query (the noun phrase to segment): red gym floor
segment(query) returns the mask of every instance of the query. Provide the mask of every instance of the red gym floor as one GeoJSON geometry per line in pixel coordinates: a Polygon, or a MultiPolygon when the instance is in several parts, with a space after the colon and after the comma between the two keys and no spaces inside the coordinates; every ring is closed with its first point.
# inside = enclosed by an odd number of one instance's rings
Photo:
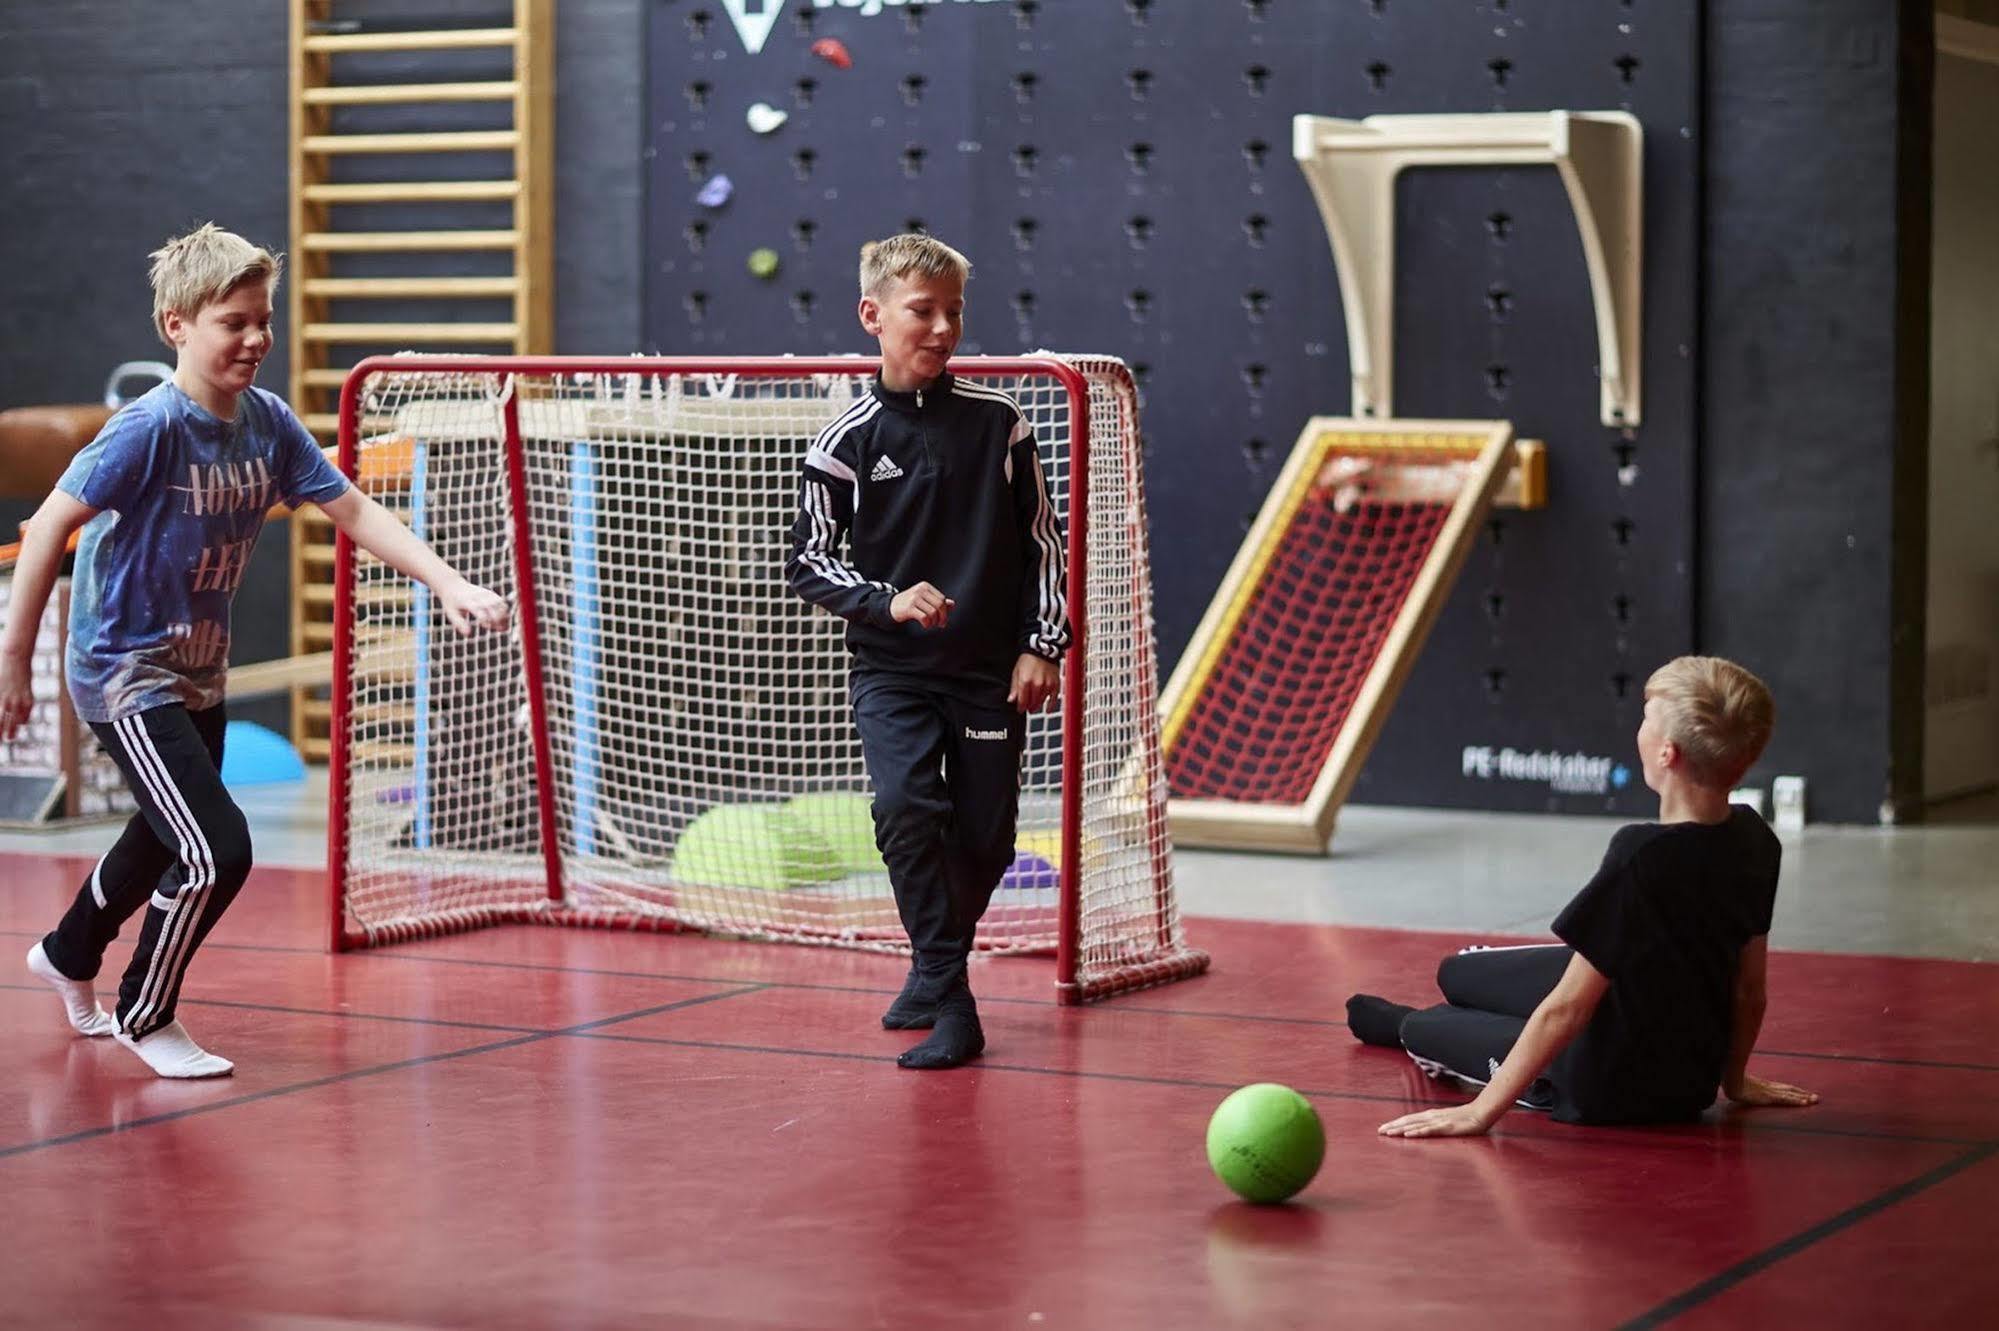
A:
{"type": "Polygon", "coordinates": [[[1489,1140],[1410,1142],[1375,1138],[1376,1123],[1443,1095],[1396,1055],[1355,1045],[1338,1022],[1342,998],[1357,987],[1418,1000],[1452,935],[1194,920],[1190,932],[1217,957],[1213,975],[1079,1011],[1051,1005],[1046,962],[1000,961],[976,969],[991,1051],[974,1069],[938,1075],[898,1071],[891,1057],[914,1037],[877,1028],[902,964],[838,951],[520,927],[337,957],[321,951],[322,874],[260,870],[192,969],[182,1018],[239,1071],[221,1083],[165,1084],[109,1042],[76,1040],[16,957],[59,913],[88,861],[0,857],[0,1055],[14,1072],[0,1088],[0,1195],[12,1221],[0,1260],[0,1324],[63,1328],[1154,1327],[1860,1327],[1989,1324],[1999,1287],[1999,967],[1790,953],[1772,960],[1773,1005],[1755,1067],[1823,1092],[1818,1109],[1726,1114],[1680,1130],[1583,1130],[1516,1113],[1489,1140]],[[1258,1209],[1230,1201],[1205,1168],[1203,1125],[1224,1092],[1255,1079],[1289,1082],[1314,1099],[1330,1133],[1326,1168],[1295,1206],[1258,1209]]]}

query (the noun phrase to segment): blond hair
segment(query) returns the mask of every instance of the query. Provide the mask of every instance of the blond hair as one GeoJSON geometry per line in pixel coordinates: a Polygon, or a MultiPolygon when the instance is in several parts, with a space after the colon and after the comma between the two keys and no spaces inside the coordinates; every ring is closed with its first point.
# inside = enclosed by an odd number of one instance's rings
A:
{"type": "Polygon", "coordinates": [[[245,282],[262,281],[274,286],[282,274],[283,258],[255,245],[236,234],[208,222],[193,231],[171,239],[149,256],[152,261],[149,277],[154,293],[154,322],[161,339],[172,347],[165,323],[166,311],[173,310],[185,320],[193,320],[202,308],[223,298],[245,282]]]}
{"type": "Polygon", "coordinates": [[[1774,726],[1774,703],[1769,689],[1758,677],[1740,665],[1719,657],[1681,656],[1658,668],[1645,683],[1644,697],[1660,701],[1663,736],[1675,744],[1688,762],[1690,774],[1703,785],[1732,786],[1763,751],[1774,726]]]}
{"type": "Polygon", "coordinates": [[[864,244],[860,253],[859,276],[861,295],[879,299],[886,294],[891,283],[902,278],[930,279],[954,277],[961,283],[968,279],[972,265],[964,255],[942,242],[922,233],[907,233],[864,244]]]}

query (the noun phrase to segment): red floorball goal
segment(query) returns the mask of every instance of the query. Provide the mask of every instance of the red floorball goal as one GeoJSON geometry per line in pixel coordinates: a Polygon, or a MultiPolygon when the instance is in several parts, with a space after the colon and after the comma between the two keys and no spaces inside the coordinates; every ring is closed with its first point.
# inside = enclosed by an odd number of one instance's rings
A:
{"type": "MultiPolygon", "coordinates": [[[[512,921],[678,930],[896,951],[907,947],[873,840],[865,771],[846,696],[843,623],[793,598],[781,575],[804,452],[818,432],[869,387],[873,360],[445,357],[369,359],[351,372],[341,406],[341,467],[470,579],[503,593],[517,609],[509,632],[461,638],[448,628],[428,591],[340,540],[337,561],[331,844],[336,949],[512,921]]],[[[1124,365],[1106,357],[955,360],[955,374],[1010,394],[1034,430],[1068,539],[1069,602],[1076,644],[1066,659],[1062,709],[1030,719],[1015,858],[978,933],[982,951],[1054,953],[1058,997],[1078,1001],[1200,973],[1208,958],[1186,944],[1172,886],[1135,389],[1124,365]]]]}

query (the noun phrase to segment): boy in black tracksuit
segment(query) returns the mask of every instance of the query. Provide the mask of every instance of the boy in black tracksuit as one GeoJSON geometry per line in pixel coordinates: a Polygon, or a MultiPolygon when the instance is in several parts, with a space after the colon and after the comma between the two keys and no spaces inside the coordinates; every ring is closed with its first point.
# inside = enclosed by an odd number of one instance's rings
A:
{"type": "Polygon", "coordinates": [[[1017,406],[1001,392],[953,379],[945,367],[961,335],[967,260],[926,235],[901,235],[862,248],[860,322],[881,343],[882,369],[869,392],[824,430],[806,454],[786,576],[796,594],[848,620],[847,644],[854,657],[850,694],[874,793],[875,831],[914,958],[902,991],[881,1019],[887,1029],[935,1028],[897,1060],[906,1068],[954,1067],[983,1052],[984,1039],[965,972],[977,924],[1012,857],[1026,714],[1055,700],[1059,659],[1068,642],[1061,525],[1051,506],[1035,440],[1017,406]]]}

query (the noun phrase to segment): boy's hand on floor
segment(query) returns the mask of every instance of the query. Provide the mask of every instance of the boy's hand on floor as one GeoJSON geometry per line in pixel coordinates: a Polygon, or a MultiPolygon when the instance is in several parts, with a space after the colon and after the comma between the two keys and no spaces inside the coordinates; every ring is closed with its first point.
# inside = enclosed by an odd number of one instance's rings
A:
{"type": "Polygon", "coordinates": [[[1724,1090],[1730,1100],[1746,1106],[1802,1107],[1818,1103],[1820,1096],[1798,1086],[1745,1074],[1741,1087],[1724,1090]]]}
{"type": "Polygon", "coordinates": [[[1379,1135],[1394,1137],[1434,1137],[1483,1135],[1489,1130],[1490,1121],[1468,1104],[1427,1110],[1405,1115],[1382,1125],[1377,1130],[1379,1135]]]}
{"type": "Polygon", "coordinates": [[[506,600],[491,591],[462,580],[457,583],[437,590],[440,605],[448,620],[461,636],[469,636],[477,629],[497,630],[505,627],[511,617],[506,600]]]}
{"type": "Polygon", "coordinates": [[[948,622],[949,614],[956,603],[927,581],[917,583],[895,595],[890,608],[893,619],[899,623],[916,622],[926,629],[944,628],[948,622]]]}
{"type": "Polygon", "coordinates": [[[1060,687],[1060,671],[1056,664],[1031,652],[1024,652],[1018,658],[1012,673],[1008,701],[1024,713],[1033,713],[1041,710],[1058,696],[1060,687]]]}

